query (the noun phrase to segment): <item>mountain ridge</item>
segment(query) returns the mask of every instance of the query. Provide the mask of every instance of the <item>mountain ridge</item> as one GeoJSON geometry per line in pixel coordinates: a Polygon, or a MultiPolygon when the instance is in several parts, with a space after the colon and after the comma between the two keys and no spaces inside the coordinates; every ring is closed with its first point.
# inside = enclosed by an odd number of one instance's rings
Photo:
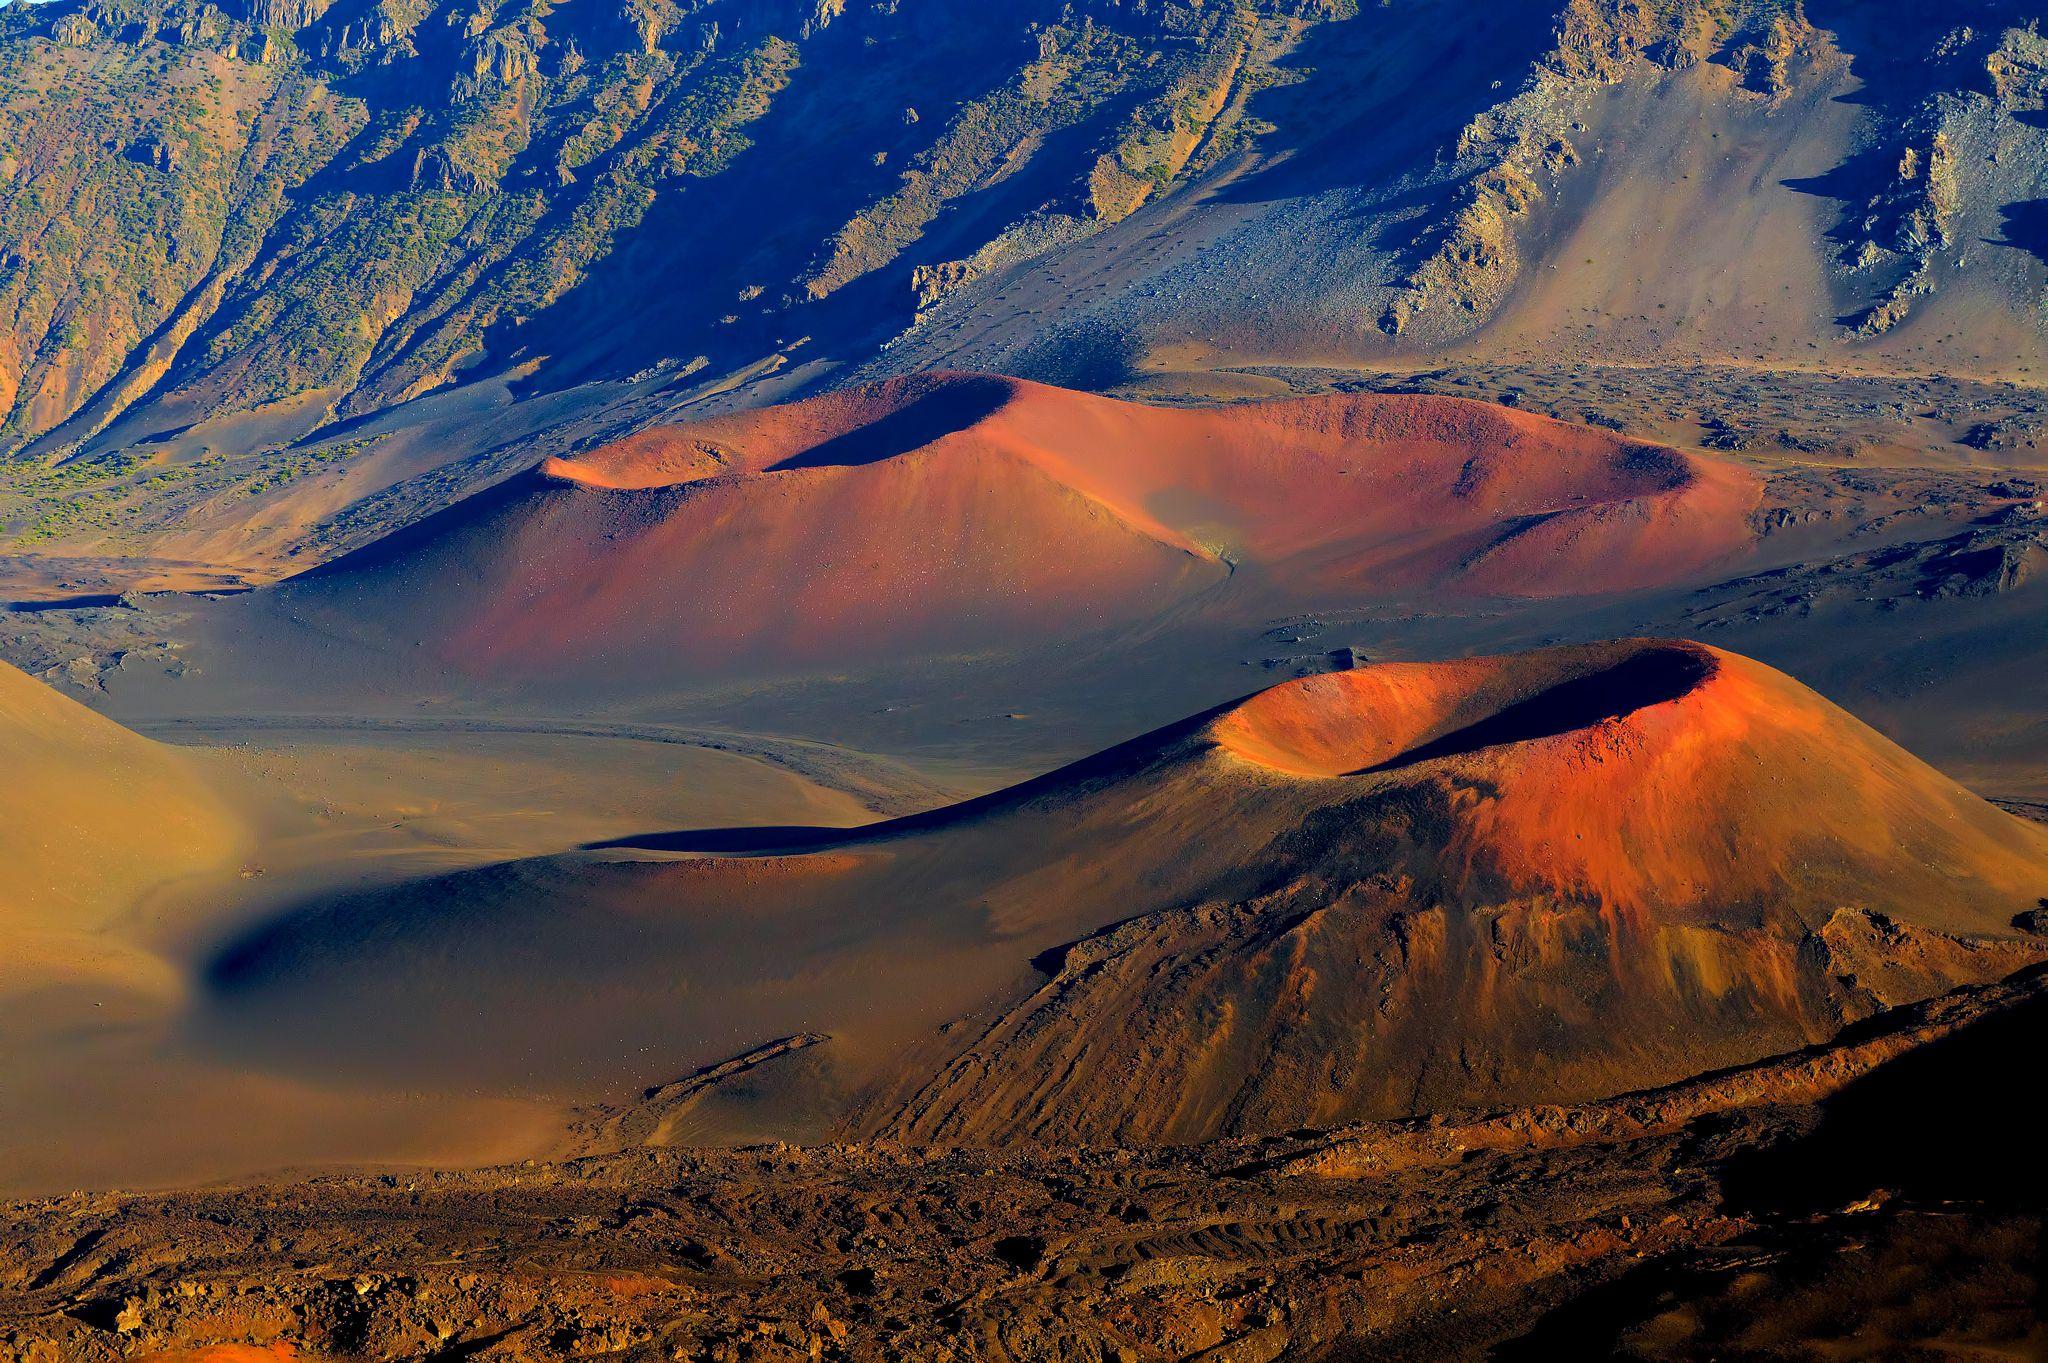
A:
{"type": "Polygon", "coordinates": [[[62,1],[7,10],[0,45],[13,96],[0,100],[0,256],[14,267],[0,290],[0,440],[93,497],[40,499],[13,533],[65,545],[165,535],[191,502],[275,571],[268,517],[305,518],[286,544],[318,555],[351,512],[390,503],[402,518],[539,458],[709,409],[761,403],[920,369],[987,369],[1091,390],[1274,363],[1402,370],[1428,360],[1580,354],[1620,364],[1736,364],[2034,380],[2048,365],[2040,328],[2048,255],[2034,208],[2048,193],[2035,122],[2048,106],[2048,50],[2012,4],[1980,0],[1944,17],[1892,0],[1628,6],[1601,0],[1524,0],[1475,12],[1433,0],[1360,8],[1342,0],[1051,4],[941,19],[925,4],[633,4],[597,10],[333,4],[249,9],[62,1]],[[84,79],[125,91],[163,67],[172,98],[53,98],[84,79]],[[447,419],[451,408],[507,402],[528,411],[489,429],[447,419]]]}

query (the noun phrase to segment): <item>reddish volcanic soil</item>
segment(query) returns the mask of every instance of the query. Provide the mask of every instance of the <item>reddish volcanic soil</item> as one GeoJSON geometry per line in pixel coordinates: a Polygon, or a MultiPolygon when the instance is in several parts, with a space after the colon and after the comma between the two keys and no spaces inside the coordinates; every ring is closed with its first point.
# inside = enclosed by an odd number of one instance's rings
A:
{"type": "Polygon", "coordinates": [[[1253,696],[1216,722],[1214,734],[1225,749],[1257,765],[1300,776],[1396,775],[1403,769],[1439,765],[1487,788],[1487,806],[1450,850],[1458,866],[1486,865],[1531,890],[1561,885],[1617,909],[1759,901],[1793,884],[1870,870],[1895,855],[1900,862],[1883,878],[1839,883],[1841,903],[1900,907],[1921,921],[1958,930],[1987,925],[1967,907],[1971,884],[1998,887],[2002,903],[2039,883],[2038,836],[1782,673],[1725,651],[1690,645],[1615,651],[1597,648],[1430,664],[1387,664],[1302,679],[1253,696]]]}
{"type": "Polygon", "coordinates": [[[1442,664],[1388,664],[1288,683],[996,795],[865,829],[683,833],[584,855],[521,862],[303,906],[229,944],[212,970],[214,1036],[285,1066],[347,1064],[439,1082],[537,1082],[611,1093],[732,1060],[727,1069],[662,1090],[660,1115],[626,1124],[687,1140],[866,1133],[945,1141],[1194,1139],[1471,1106],[1588,1099],[1662,1083],[1817,1040],[1883,1007],[2015,970],[2048,948],[2013,925],[2048,887],[2048,831],[1995,810],[1782,673],[1695,643],[1633,641],[1442,664]],[[669,1068],[618,1055],[630,1035],[669,1068]]]}
{"type": "Polygon", "coordinates": [[[497,677],[629,668],[715,672],[740,663],[810,665],[988,646],[1138,620],[1221,585],[1243,568],[1294,594],[1385,600],[1428,589],[1466,596],[1551,597],[1684,582],[1748,546],[1759,484],[1735,467],[1592,429],[1455,398],[1373,395],[1323,396],[1215,409],[1159,409],[999,377],[940,375],[889,381],[790,405],[647,432],[571,459],[559,459],[284,587],[284,604],[345,632],[423,646],[463,667],[497,677]]]}

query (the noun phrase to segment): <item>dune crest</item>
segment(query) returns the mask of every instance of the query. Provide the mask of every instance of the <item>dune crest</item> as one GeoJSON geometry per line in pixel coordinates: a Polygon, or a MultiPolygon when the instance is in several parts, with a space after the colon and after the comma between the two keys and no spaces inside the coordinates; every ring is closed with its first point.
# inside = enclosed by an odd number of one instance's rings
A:
{"type": "Polygon", "coordinates": [[[1576,671],[1561,657],[1557,669],[1514,665],[1499,659],[1427,664],[1386,664],[1308,678],[1259,693],[1216,722],[1214,734],[1226,749],[1253,762],[1300,775],[1339,776],[1562,734],[1626,716],[1649,705],[1674,702],[1711,680],[1722,664],[1710,650],[1675,645],[1647,649],[1590,671],[1576,671]]]}
{"type": "Polygon", "coordinates": [[[1653,641],[1433,664],[1386,664],[1286,683],[1250,698],[1214,721],[1209,733],[1225,753],[1276,772],[1322,779],[1375,777],[1380,785],[1446,779],[1484,785],[1484,796],[1464,810],[1448,848],[1459,864],[1530,886],[1583,892],[1612,907],[1763,900],[1780,887],[1832,885],[1842,904],[1879,901],[1953,928],[1964,923],[1955,873],[2023,895],[2038,875],[2027,829],[1783,674],[1749,659],[1701,645],[1653,641]],[[1905,855],[1880,877],[1875,868],[1897,852],[1905,855]]]}

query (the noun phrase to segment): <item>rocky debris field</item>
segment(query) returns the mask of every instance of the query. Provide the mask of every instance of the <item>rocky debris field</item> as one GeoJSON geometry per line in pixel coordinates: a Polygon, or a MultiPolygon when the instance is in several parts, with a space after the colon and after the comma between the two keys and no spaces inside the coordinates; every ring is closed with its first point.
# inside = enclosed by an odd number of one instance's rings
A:
{"type": "Polygon", "coordinates": [[[1770,463],[1850,467],[1915,466],[2042,467],[2040,440],[2048,425],[2048,392],[2030,385],[1937,375],[1901,375],[1704,364],[1646,365],[1457,361],[1415,370],[1374,374],[1308,367],[1255,367],[1236,372],[1279,379],[1296,392],[1372,390],[1470,398],[1770,463]]]}
{"type": "Polygon", "coordinates": [[[2014,1084],[2048,1027],[2048,971],[2038,968],[1871,1019],[1824,1046],[1610,1102],[1165,1148],[973,1151],[880,1146],[643,1151],[471,1172],[378,1173],[164,1194],[79,1194],[14,1204],[0,1233],[0,1357],[34,1363],[295,1356],[341,1359],[1173,1359],[1882,1357],[2021,1356],[2040,1341],[2041,1179],[2014,1084]]]}

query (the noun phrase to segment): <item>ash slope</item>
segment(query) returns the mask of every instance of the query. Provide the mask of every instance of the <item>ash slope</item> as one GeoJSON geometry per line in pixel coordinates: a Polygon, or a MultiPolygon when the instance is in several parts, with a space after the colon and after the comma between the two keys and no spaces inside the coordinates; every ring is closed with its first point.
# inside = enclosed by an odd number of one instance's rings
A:
{"type": "Polygon", "coordinates": [[[706,1067],[783,1036],[831,1038],[749,1071],[744,1096],[719,1095],[665,1127],[676,1141],[848,1131],[942,1141],[1190,1139],[1468,1106],[1594,1097],[1649,1086],[1815,1040],[1881,1007],[2005,973],[2044,951],[2012,924],[2048,887],[2048,833],[1988,806],[1781,673],[1696,644],[1636,641],[1443,664],[1388,664],[1286,684],[1002,793],[865,830],[674,836],[657,842],[680,860],[621,850],[528,862],[305,907],[230,945],[214,964],[210,1026],[218,1040],[287,1066],[347,1063],[430,1082],[641,1083],[626,1046],[706,1067]]]}
{"type": "Polygon", "coordinates": [[[979,277],[929,310],[871,370],[953,364],[1105,383],[1236,363],[1402,365],[1428,355],[1678,364],[1712,363],[2021,376],[2043,363],[2042,331],[2034,314],[2044,263],[2038,208],[2045,188],[2039,129],[2048,53],[2025,5],[1996,0],[1937,7],[1891,0],[1645,5],[1577,0],[1572,4],[1372,7],[1304,34],[1293,62],[1306,75],[1257,106],[1275,127],[1259,146],[1270,154],[1147,206],[1098,235],[1042,253],[986,254],[979,277]]]}
{"type": "Polygon", "coordinates": [[[555,460],[402,533],[252,598],[251,612],[411,658],[424,654],[475,680],[576,682],[580,690],[738,673],[842,666],[1062,638],[1263,592],[1268,599],[1376,600],[1414,595],[1552,597],[1668,585],[1735,557],[1750,544],[1759,484],[1731,466],[1609,433],[1461,400],[1348,394],[1197,411],[1149,407],[991,376],[938,375],[884,382],[794,404],[647,432],[574,458],[555,460]]]}

